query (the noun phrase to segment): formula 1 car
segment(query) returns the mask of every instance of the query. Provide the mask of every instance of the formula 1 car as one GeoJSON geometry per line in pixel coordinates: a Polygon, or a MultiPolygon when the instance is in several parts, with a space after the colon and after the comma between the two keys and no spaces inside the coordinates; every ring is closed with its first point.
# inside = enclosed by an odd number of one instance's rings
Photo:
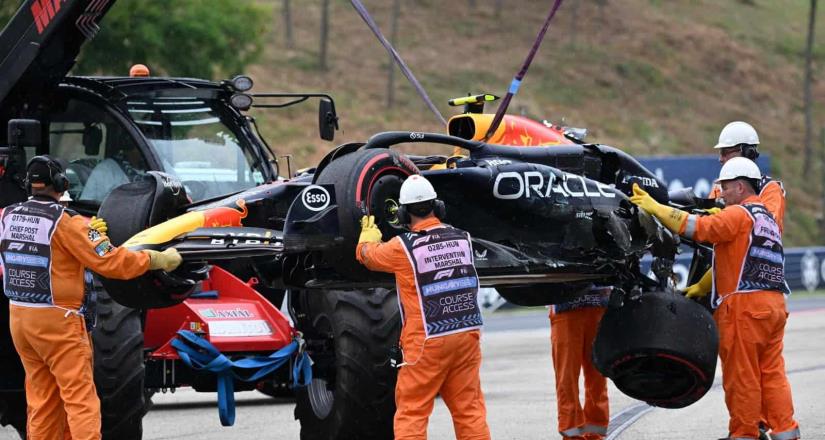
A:
{"type": "MultiPolygon", "coordinates": [[[[584,143],[565,129],[510,115],[489,141],[481,141],[492,115],[470,112],[451,118],[447,133],[381,132],[364,143],[347,143],[332,150],[315,168],[285,179],[278,176],[277,160],[244,112],[263,95],[250,94],[248,78],[217,82],[180,78],[65,77],[83,43],[93,32],[113,1],[65,0],[58,10],[36,9],[48,2],[26,1],[0,36],[0,132],[8,128],[9,148],[0,175],[2,208],[19,188],[19,167],[31,155],[49,153],[71,159],[68,171],[74,210],[106,218],[112,243],[137,249],[177,247],[185,261],[174,273],[152,272],[136,280],[90,282],[99,295],[98,325],[94,332],[96,380],[102,403],[104,438],[138,439],[151,393],[188,385],[199,391],[215,391],[217,382],[211,373],[187,366],[173,343],[178,330],[190,330],[231,358],[272,353],[300,335],[313,362],[311,383],[295,390],[302,439],[391,439],[395,370],[389,366],[389,352],[400,332],[400,316],[392,277],[367,271],[353,259],[360,216],[374,214],[386,240],[405,231],[398,218],[398,192],[405,177],[419,172],[429,178],[447,208],[446,222],[470,232],[481,285],[491,286],[516,305],[544,305],[574,300],[596,286],[613,286],[613,294],[594,349],[598,367],[627,394],[661,407],[682,407],[699,399],[711,386],[716,359],[715,327],[706,310],[672,292],[671,269],[679,240],[627,201],[632,183],[638,183],[661,203],[670,200],[663,183],[626,153],[604,145],[584,143]],[[444,155],[401,154],[395,147],[407,144],[411,148],[444,149],[444,155]],[[107,178],[105,162],[125,162],[123,181],[107,178]],[[652,256],[654,279],[642,272],[640,261],[652,256]]],[[[0,423],[25,428],[25,402],[20,400],[23,379],[10,344],[3,344],[0,372],[0,423]]],[[[256,389],[281,394],[291,372],[282,368],[253,383],[235,383],[238,390],[256,389]]],[[[323,101],[319,114],[322,137],[330,140],[336,119],[332,98],[323,101]]],[[[308,94],[292,97],[299,100],[326,95],[308,94]]]]}
{"type": "MultiPolygon", "coordinates": [[[[393,278],[366,270],[353,259],[361,215],[373,214],[386,240],[405,231],[398,217],[398,192],[404,179],[417,172],[429,178],[446,207],[446,222],[471,233],[475,263],[483,286],[493,286],[511,303],[530,306],[562,303],[580,298],[596,286],[613,286],[611,306],[602,323],[594,354],[598,367],[626,394],[660,407],[682,407],[697,401],[713,384],[717,343],[714,323],[704,308],[672,292],[672,264],[680,241],[648,215],[632,206],[627,197],[636,182],[660,202],[670,202],[664,184],[629,155],[615,148],[567,139],[563,130],[518,117],[506,117],[499,139],[524,144],[520,139],[545,139],[546,146],[495,145],[478,140],[485,132],[492,115],[467,113],[450,119],[450,135],[415,132],[378,133],[365,143],[344,144],[333,150],[313,169],[288,180],[271,182],[213,202],[175,205],[183,186],[158,173],[151,182],[119,186],[105,200],[99,213],[112,222],[112,236],[125,241],[124,245],[135,249],[176,247],[188,266],[169,275],[148,274],[138,281],[105,281],[106,290],[119,302],[139,309],[174,305],[194,290],[189,272],[218,260],[250,260],[261,283],[270,287],[289,289],[289,302],[298,327],[308,337],[310,354],[322,360],[313,370],[315,387],[307,389],[312,418],[297,410],[303,429],[324,426],[336,403],[328,405],[356,383],[355,374],[343,367],[365,347],[350,347],[340,340],[347,331],[392,333],[377,309],[373,317],[377,327],[343,329],[330,304],[347,295],[369,299],[376,291],[393,288],[393,278]],[[461,149],[465,155],[403,155],[390,147],[421,143],[461,149]],[[186,212],[143,231],[155,212],[186,212]],[[641,272],[640,261],[644,255],[652,255],[654,279],[641,272]],[[325,335],[318,328],[332,329],[325,335]]],[[[396,314],[394,307],[379,302],[383,312],[396,314]]]]}

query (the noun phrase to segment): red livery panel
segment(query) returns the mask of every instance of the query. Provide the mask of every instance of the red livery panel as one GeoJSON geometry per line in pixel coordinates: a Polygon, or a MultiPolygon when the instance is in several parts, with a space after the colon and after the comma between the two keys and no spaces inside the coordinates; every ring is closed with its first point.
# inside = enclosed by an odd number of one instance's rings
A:
{"type": "Polygon", "coordinates": [[[264,353],[273,352],[291,343],[294,334],[288,319],[279,310],[252,288],[253,282],[245,283],[220,267],[215,266],[211,269],[209,278],[203,282],[203,291],[187,299],[182,303],[172,307],[148,310],[147,314],[144,344],[145,349],[152,350],[151,359],[179,359],[177,353],[169,344],[178,330],[189,330],[200,334],[221,351],[225,353],[264,353]]]}

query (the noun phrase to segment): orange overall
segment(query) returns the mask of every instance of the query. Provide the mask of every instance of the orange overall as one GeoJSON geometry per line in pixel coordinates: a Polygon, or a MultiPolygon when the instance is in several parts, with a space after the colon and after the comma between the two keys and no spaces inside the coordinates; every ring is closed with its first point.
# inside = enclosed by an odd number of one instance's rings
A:
{"type": "MultiPolygon", "coordinates": [[[[480,335],[478,329],[426,339],[424,325],[413,267],[398,236],[385,243],[360,243],[356,251],[356,258],[370,270],[394,273],[404,318],[401,337],[405,365],[399,371],[395,398],[397,407],[394,422],[395,440],[422,440],[427,438],[428,419],[433,409],[435,397],[440,394],[451,413],[457,440],[483,440],[491,438],[486,420],[486,409],[480,383],[479,371],[481,362],[480,335]]],[[[413,231],[426,230],[442,226],[436,218],[423,220],[413,231]]]]}
{"type": "MultiPolygon", "coordinates": [[[[24,366],[26,377],[25,385],[28,408],[27,428],[29,440],[50,440],[64,438],[79,440],[101,439],[100,405],[93,379],[92,359],[93,351],[83,318],[78,313],[84,298],[84,269],[88,268],[110,278],[126,279],[138,276],[149,269],[149,257],[144,253],[130,251],[124,248],[113,248],[105,237],[88,228],[88,219],[78,216],[70,216],[64,212],[59,218],[50,241],[51,255],[51,304],[39,304],[10,301],[10,328],[14,344],[24,366]]],[[[0,237],[4,236],[0,225],[0,237]]]]}
{"type": "MultiPolygon", "coordinates": [[[[760,191],[759,196],[762,202],[771,213],[779,227],[780,231],[784,231],[784,216],[786,203],[785,192],[784,188],[781,182],[776,180],[767,180],[767,178],[763,178],[763,182],[760,191]]],[[[716,198],[721,197],[721,186],[715,183],[708,198],[716,198]]],[[[770,426],[763,412],[761,424],[766,427],[770,426]]]]}
{"type": "Polygon", "coordinates": [[[762,414],[773,429],[771,437],[786,440],[799,438],[798,423],[794,420],[791,390],[785,372],[784,360],[782,356],[784,329],[788,315],[784,295],[775,290],[743,290],[741,281],[745,275],[743,268],[749,255],[753,255],[754,220],[743,205],[763,206],[757,196],[750,196],[739,205],[730,206],[713,216],[690,216],[681,227],[680,233],[698,241],[714,243],[714,291],[718,307],[714,315],[720,335],[719,355],[722,362],[723,382],[726,404],[730,415],[729,427],[730,437],[736,439],[757,439],[759,434],[758,426],[762,414]]]}
{"type": "Polygon", "coordinates": [[[606,378],[597,371],[592,362],[592,346],[600,321],[606,309],[599,305],[589,305],[561,311],[564,305],[550,307],[551,335],[551,349],[555,375],[556,396],[558,408],[558,430],[564,439],[586,439],[601,440],[606,435],[609,421],[609,407],[606,378]],[[579,398],[579,378],[582,371],[584,375],[585,396],[583,408],[579,398]]]}

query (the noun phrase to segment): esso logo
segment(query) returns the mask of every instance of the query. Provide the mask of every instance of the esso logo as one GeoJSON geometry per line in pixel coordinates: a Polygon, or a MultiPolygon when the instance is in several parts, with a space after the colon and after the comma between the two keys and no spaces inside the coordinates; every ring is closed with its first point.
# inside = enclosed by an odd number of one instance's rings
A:
{"type": "Polygon", "coordinates": [[[305,189],[302,195],[302,201],[304,206],[311,211],[320,211],[328,207],[330,203],[330,193],[324,188],[313,184],[305,189]]]}

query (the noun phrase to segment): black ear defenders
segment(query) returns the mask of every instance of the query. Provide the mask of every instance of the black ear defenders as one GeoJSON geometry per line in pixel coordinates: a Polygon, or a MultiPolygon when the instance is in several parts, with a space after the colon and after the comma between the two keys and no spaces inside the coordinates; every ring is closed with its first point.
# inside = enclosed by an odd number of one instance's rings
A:
{"type": "Polygon", "coordinates": [[[434,214],[438,219],[443,221],[446,217],[446,208],[444,202],[438,199],[435,199],[433,209],[434,214]]]}
{"type": "Polygon", "coordinates": [[[31,193],[32,184],[29,173],[30,169],[34,164],[39,163],[45,164],[49,171],[49,179],[54,190],[59,193],[66,191],[69,186],[69,182],[63,170],[63,167],[56,161],[47,155],[39,155],[32,158],[27,165],[26,187],[28,192],[31,193]]]}
{"type": "Polygon", "coordinates": [[[740,149],[742,156],[753,161],[755,161],[759,157],[759,153],[756,145],[742,144],[740,149]]]}
{"type": "MultiPolygon", "coordinates": [[[[444,202],[438,199],[433,199],[432,212],[438,219],[443,221],[446,217],[446,208],[444,202]]],[[[398,207],[397,215],[398,219],[401,224],[405,225],[409,225],[411,222],[411,217],[406,205],[402,205],[398,207]]]]}

